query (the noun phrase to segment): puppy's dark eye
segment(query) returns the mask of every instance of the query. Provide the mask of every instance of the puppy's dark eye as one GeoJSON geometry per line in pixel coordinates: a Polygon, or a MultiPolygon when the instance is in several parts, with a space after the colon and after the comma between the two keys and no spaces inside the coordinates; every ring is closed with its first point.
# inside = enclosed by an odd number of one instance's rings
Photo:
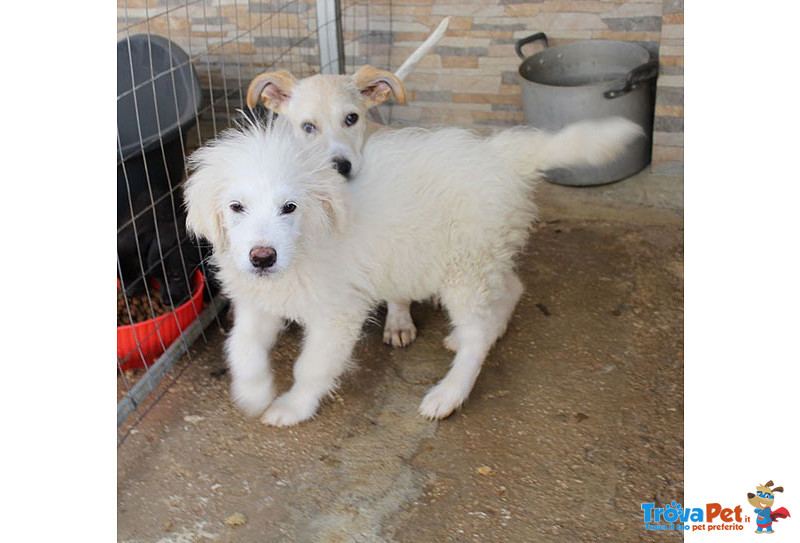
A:
{"type": "Polygon", "coordinates": [[[352,114],[348,114],[345,118],[345,123],[348,127],[352,126],[358,122],[359,118],[358,114],[354,113],[350,113],[352,114]]]}
{"type": "Polygon", "coordinates": [[[317,127],[312,123],[308,122],[301,124],[301,129],[308,134],[312,134],[316,133],[317,129],[317,127]]]}
{"type": "Polygon", "coordinates": [[[288,202],[283,205],[281,212],[283,214],[288,214],[292,213],[297,209],[297,205],[293,202],[288,202]]]}
{"type": "Polygon", "coordinates": [[[234,201],[229,204],[230,209],[236,213],[240,213],[244,211],[244,207],[241,203],[237,201],[234,201]]]}

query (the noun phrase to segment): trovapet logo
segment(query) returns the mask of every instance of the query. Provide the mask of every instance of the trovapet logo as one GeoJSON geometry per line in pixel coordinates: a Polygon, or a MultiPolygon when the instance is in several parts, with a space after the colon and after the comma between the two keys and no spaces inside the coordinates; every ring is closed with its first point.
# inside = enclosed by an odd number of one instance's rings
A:
{"type": "Polygon", "coordinates": [[[743,517],[741,505],[733,508],[726,508],[718,503],[707,503],[704,508],[683,508],[682,505],[674,501],[662,508],[656,507],[654,503],[642,503],[641,508],[644,513],[645,530],[656,531],[739,530],[745,529],[742,522],[746,522],[748,517],[743,517]],[[711,524],[717,519],[721,520],[720,524],[711,524]]]}
{"type": "Polygon", "coordinates": [[[686,508],[674,501],[659,508],[654,502],[641,504],[645,531],[741,531],[745,529],[745,524],[755,524],[755,534],[773,533],[773,523],[791,516],[788,510],[784,507],[772,509],[776,492],[784,493],[783,487],[774,487],[771,480],[764,485],[756,485],[756,493],[747,493],[748,504],[753,507],[754,515],[744,512],[741,505],[725,507],[719,503],[707,503],[704,507],[686,508]]]}

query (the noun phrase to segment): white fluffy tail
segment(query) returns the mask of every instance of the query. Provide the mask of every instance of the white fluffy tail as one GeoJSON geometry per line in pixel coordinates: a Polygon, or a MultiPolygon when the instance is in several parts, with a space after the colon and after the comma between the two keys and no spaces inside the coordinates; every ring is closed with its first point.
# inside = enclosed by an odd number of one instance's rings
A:
{"type": "Polygon", "coordinates": [[[489,138],[488,143],[506,162],[510,163],[517,174],[523,177],[530,177],[547,170],[558,167],[587,166],[598,166],[607,164],[619,157],[630,143],[644,135],[643,129],[637,124],[626,119],[614,117],[609,119],[581,121],[570,125],[553,134],[524,127],[509,129],[498,133],[489,138]]]}
{"type": "Polygon", "coordinates": [[[401,80],[404,80],[413,70],[419,61],[430,52],[430,51],[443,36],[449,24],[450,17],[448,16],[440,23],[436,29],[406,60],[394,74],[401,80]]]}

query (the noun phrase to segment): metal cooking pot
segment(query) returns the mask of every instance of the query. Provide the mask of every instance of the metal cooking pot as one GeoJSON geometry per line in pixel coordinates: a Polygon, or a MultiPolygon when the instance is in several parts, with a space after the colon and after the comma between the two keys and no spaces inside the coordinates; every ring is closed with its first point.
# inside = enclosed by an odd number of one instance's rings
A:
{"type": "Polygon", "coordinates": [[[651,160],[653,121],[655,97],[655,82],[658,72],[658,61],[652,59],[648,49],[632,43],[607,40],[589,40],[549,48],[545,33],[538,33],[517,41],[515,46],[518,56],[523,59],[519,71],[522,81],[523,107],[527,124],[540,129],[555,131],[580,120],[604,118],[614,116],[624,117],[642,126],[647,137],[635,141],[618,161],[603,167],[587,167],[552,170],[546,173],[548,180],[559,184],[581,186],[603,184],[621,180],[643,169],[651,160]],[[521,48],[534,41],[542,41],[544,49],[526,58],[521,48]]]}

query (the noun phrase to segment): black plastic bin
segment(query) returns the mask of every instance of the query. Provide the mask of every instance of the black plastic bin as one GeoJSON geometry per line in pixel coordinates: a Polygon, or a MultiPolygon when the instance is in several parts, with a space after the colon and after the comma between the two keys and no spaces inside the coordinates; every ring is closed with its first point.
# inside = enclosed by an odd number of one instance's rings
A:
{"type": "Polygon", "coordinates": [[[198,79],[188,55],[174,43],[164,37],[142,34],[119,41],[117,47],[117,124],[119,139],[117,150],[118,174],[118,224],[130,218],[128,186],[131,192],[131,201],[147,188],[148,177],[152,187],[159,192],[165,192],[181,181],[184,167],[184,151],[181,146],[180,131],[184,133],[194,125],[202,94],[198,79]]]}

